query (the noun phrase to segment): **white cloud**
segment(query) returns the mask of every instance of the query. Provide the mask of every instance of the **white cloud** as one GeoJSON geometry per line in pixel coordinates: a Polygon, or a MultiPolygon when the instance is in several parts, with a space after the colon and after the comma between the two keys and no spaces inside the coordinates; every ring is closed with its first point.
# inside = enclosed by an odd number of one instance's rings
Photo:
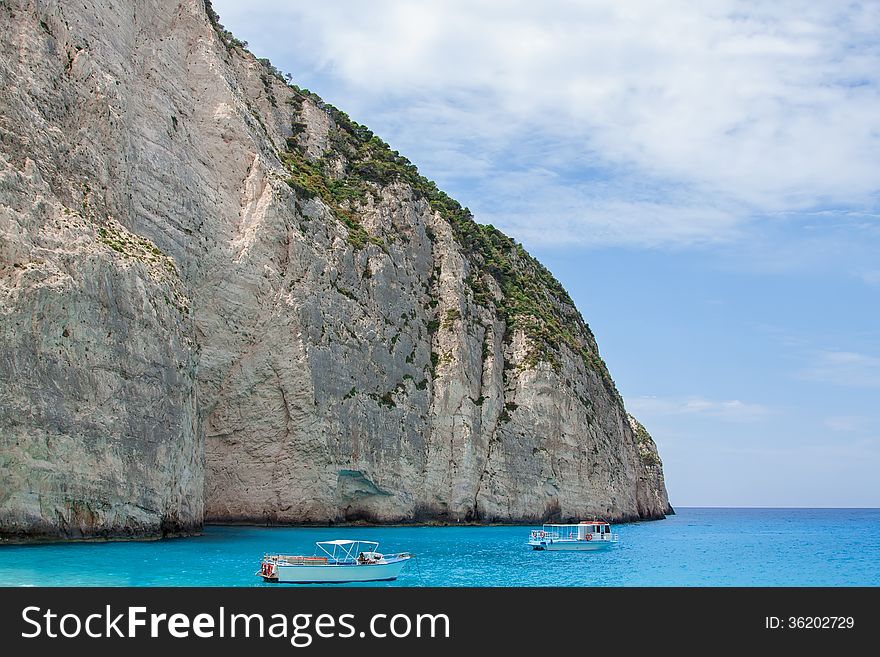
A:
{"type": "Polygon", "coordinates": [[[816,382],[835,385],[857,387],[880,387],[880,358],[860,353],[848,351],[823,351],[815,355],[814,362],[808,367],[803,369],[800,373],[801,378],[816,382]]]}
{"type": "Polygon", "coordinates": [[[711,401],[698,397],[693,397],[681,399],[663,398],[652,396],[643,396],[625,401],[628,409],[636,415],[671,416],[689,415],[710,417],[721,420],[737,422],[751,422],[764,419],[769,413],[769,409],[760,404],[748,403],[736,399],[732,400],[711,401]]]}
{"type": "Polygon", "coordinates": [[[452,0],[441,3],[370,2],[294,3],[254,0],[245,4],[214,0],[224,22],[296,77],[333,79],[351,115],[378,118],[386,138],[444,184],[466,175],[477,180],[474,198],[487,191],[496,199],[497,223],[520,236],[541,233],[543,240],[685,245],[734,238],[748,216],[837,205],[857,209],[874,208],[880,182],[880,4],[787,2],[759,3],[718,0],[701,3],[673,1],[627,4],[608,1],[548,3],[452,0]],[[521,178],[540,178],[545,172],[574,178],[536,191],[542,210],[494,195],[521,178]],[[520,146],[543,144],[542,152],[520,146]]]}
{"type": "Polygon", "coordinates": [[[481,222],[502,226],[523,242],[532,245],[554,245],[563,235],[568,245],[624,244],[636,239],[642,246],[660,246],[672,242],[680,246],[718,242],[734,238],[741,230],[741,220],[727,210],[701,206],[699,200],[670,192],[665,202],[644,197],[643,191],[627,193],[608,184],[602,185],[603,194],[584,188],[590,185],[566,179],[548,169],[526,172],[510,172],[500,178],[493,178],[478,187],[477,201],[472,208],[481,222]],[[502,204],[497,199],[506,199],[502,204]]]}
{"type": "Polygon", "coordinates": [[[861,416],[844,415],[846,416],[832,416],[825,418],[824,425],[832,431],[840,433],[850,433],[864,428],[868,422],[868,418],[861,416]]]}

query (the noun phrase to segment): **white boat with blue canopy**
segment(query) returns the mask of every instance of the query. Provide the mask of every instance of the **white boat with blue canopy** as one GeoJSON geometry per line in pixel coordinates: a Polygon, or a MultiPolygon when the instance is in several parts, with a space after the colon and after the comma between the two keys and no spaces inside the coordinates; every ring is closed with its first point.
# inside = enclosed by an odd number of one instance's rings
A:
{"type": "Polygon", "coordinates": [[[412,555],[408,553],[384,554],[378,552],[378,542],[370,541],[338,539],[334,540],[317,542],[315,554],[311,556],[264,555],[260,570],[256,574],[266,582],[281,583],[334,583],[384,581],[396,579],[412,555]]]}
{"type": "Polygon", "coordinates": [[[581,522],[577,524],[544,524],[540,530],[532,530],[528,544],[535,550],[558,551],[593,551],[606,548],[617,543],[619,539],[618,534],[613,532],[610,524],[604,521],[593,520],[581,522]]]}

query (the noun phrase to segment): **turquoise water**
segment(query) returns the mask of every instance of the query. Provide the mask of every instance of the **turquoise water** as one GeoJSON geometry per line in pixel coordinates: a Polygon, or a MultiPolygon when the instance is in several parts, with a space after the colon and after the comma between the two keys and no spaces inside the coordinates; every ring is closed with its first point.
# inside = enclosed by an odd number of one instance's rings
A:
{"type": "Polygon", "coordinates": [[[434,527],[308,528],[208,527],[201,537],[147,542],[86,543],[0,547],[0,586],[54,585],[139,586],[269,586],[253,575],[263,553],[312,553],[314,541],[341,538],[377,540],[385,552],[409,551],[417,555],[397,581],[365,585],[393,586],[880,586],[880,509],[683,509],[666,520],[619,525],[620,543],[607,551],[590,553],[536,552],[526,548],[529,527],[434,527]]]}

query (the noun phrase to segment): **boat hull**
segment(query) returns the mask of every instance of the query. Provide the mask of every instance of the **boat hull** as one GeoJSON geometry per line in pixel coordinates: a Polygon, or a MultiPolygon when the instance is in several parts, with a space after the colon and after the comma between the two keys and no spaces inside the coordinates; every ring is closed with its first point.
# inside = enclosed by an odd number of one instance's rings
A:
{"type": "Polygon", "coordinates": [[[272,578],[263,577],[265,581],[283,583],[338,583],[384,581],[396,579],[399,575],[409,558],[407,557],[383,563],[371,564],[323,564],[319,565],[281,564],[276,565],[276,577],[272,578]]]}
{"type": "Polygon", "coordinates": [[[582,540],[554,540],[550,541],[544,540],[533,540],[528,543],[534,550],[557,551],[597,551],[607,549],[613,545],[618,541],[606,540],[592,540],[588,541],[582,540]]]}

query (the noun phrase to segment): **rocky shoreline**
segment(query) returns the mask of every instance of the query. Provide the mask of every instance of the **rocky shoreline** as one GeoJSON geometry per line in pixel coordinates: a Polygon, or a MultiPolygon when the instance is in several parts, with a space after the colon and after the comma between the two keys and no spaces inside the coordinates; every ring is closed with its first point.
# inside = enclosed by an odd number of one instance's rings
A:
{"type": "MultiPolygon", "coordinates": [[[[545,522],[578,522],[580,518],[546,519],[516,519],[499,522],[484,522],[468,521],[454,522],[435,520],[413,520],[405,522],[395,522],[377,523],[365,521],[318,522],[293,524],[268,522],[248,519],[225,518],[215,521],[206,518],[201,527],[187,532],[169,533],[158,536],[153,533],[126,536],[122,535],[71,537],[25,535],[17,537],[7,535],[0,538],[0,545],[36,545],[66,543],[99,543],[119,541],[156,541],[170,539],[197,537],[203,535],[203,527],[220,527],[224,526],[274,528],[341,528],[362,527],[366,528],[405,527],[498,527],[513,526],[532,527],[545,522]]],[[[660,520],[676,513],[671,504],[664,514],[653,517],[632,516],[617,518],[602,518],[613,524],[627,524],[660,520]]]]}

